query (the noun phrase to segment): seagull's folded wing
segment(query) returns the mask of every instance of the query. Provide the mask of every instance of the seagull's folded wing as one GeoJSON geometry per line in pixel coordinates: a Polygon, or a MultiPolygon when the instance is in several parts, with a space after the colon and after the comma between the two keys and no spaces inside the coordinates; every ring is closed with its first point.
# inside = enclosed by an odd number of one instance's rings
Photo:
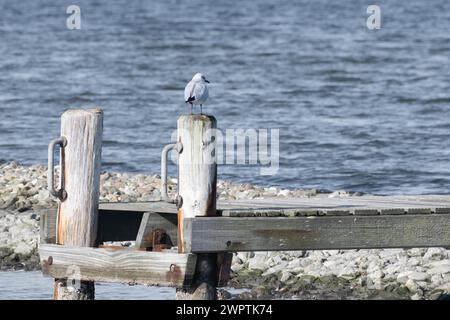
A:
{"type": "Polygon", "coordinates": [[[192,101],[194,85],[194,82],[190,81],[186,86],[184,92],[184,94],[185,102],[192,101]]]}
{"type": "Polygon", "coordinates": [[[193,89],[193,95],[195,98],[195,100],[205,101],[208,97],[208,89],[206,85],[206,84],[200,82],[196,82],[193,89]]]}

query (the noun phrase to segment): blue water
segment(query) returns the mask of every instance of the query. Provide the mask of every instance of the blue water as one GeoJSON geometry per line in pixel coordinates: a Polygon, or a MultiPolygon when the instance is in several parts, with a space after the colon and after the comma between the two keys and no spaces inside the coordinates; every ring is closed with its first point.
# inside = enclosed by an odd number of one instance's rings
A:
{"type": "MultiPolygon", "coordinates": [[[[43,277],[41,272],[36,271],[32,272],[17,271],[15,272],[0,272],[0,300],[20,300],[27,299],[31,300],[40,299],[53,299],[53,278],[43,277]]],[[[175,289],[163,287],[131,286],[121,284],[103,283],[96,283],[95,288],[95,296],[97,300],[107,300],[111,299],[118,300],[130,299],[137,300],[150,300],[154,299],[161,300],[173,300],[175,297],[175,289]]]]}
{"type": "Polygon", "coordinates": [[[46,163],[48,141],[59,135],[59,115],[67,108],[102,106],[105,112],[103,158],[103,169],[144,173],[158,173],[161,147],[168,143],[178,115],[187,111],[183,101],[183,87],[195,72],[202,71],[211,80],[210,102],[204,109],[217,117],[219,128],[280,128],[280,170],[274,176],[260,176],[258,166],[220,166],[219,178],[260,184],[333,190],[342,189],[384,194],[450,193],[450,1],[376,1],[382,11],[382,29],[373,32],[366,27],[368,1],[268,1],[174,1],[76,1],[81,8],[82,30],[67,30],[65,9],[71,1],[0,1],[0,159],[27,163],[46,163]]]}

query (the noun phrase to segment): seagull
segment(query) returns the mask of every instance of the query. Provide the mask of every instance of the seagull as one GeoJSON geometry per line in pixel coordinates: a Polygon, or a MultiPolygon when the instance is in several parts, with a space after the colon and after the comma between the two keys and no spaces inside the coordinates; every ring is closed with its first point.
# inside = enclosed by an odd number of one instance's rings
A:
{"type": "Polygon", "coordinates": [[[200,114],[202,114],[202,104],[205,103],[209,96],[208,88],[205,84],[210,82],[206,79],[204,75],[200,73],[196,73],[193,77],[191,81],[186,85],[184,92],[185,99],[185,103],[189,103],[191,107],[191,115],[192,113],[192,108],[193,104],[200,104],[200,114]]]}

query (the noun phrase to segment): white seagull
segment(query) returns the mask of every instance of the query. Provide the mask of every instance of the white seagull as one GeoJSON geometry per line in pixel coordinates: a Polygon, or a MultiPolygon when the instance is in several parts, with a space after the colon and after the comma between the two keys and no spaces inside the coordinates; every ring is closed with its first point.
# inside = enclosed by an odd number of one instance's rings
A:
{"type": "Polygon", "coordinates": [[[191,115],[192,113],[192,108],[193,104],[199,104],[201,110],[200,114],[202,114],[202,106],[206,101],[208,99],[209,95],[208,89],[206,83],[210,83],[206,79],[204,75],[200,73],[196,73],[193,77],[191,81],[186,85],[184,93],[185,99],[185,103],[189,103],[191,107],[191,115]]]}

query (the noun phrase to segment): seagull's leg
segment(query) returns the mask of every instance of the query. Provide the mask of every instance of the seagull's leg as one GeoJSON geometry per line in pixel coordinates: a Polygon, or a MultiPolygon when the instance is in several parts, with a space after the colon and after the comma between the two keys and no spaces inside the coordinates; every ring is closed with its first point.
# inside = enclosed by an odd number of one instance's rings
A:
{"type": "Polygon", "coordinates": [[[200,114],[202,115],[202,104],[200,104],[200,108],[201,110],[200,114]]]}
{"type": "Polygon", "coordinates": [[[192,116],[192,106],[193,106],[191,102],[190,104],[190,113],[192,116]]]}

